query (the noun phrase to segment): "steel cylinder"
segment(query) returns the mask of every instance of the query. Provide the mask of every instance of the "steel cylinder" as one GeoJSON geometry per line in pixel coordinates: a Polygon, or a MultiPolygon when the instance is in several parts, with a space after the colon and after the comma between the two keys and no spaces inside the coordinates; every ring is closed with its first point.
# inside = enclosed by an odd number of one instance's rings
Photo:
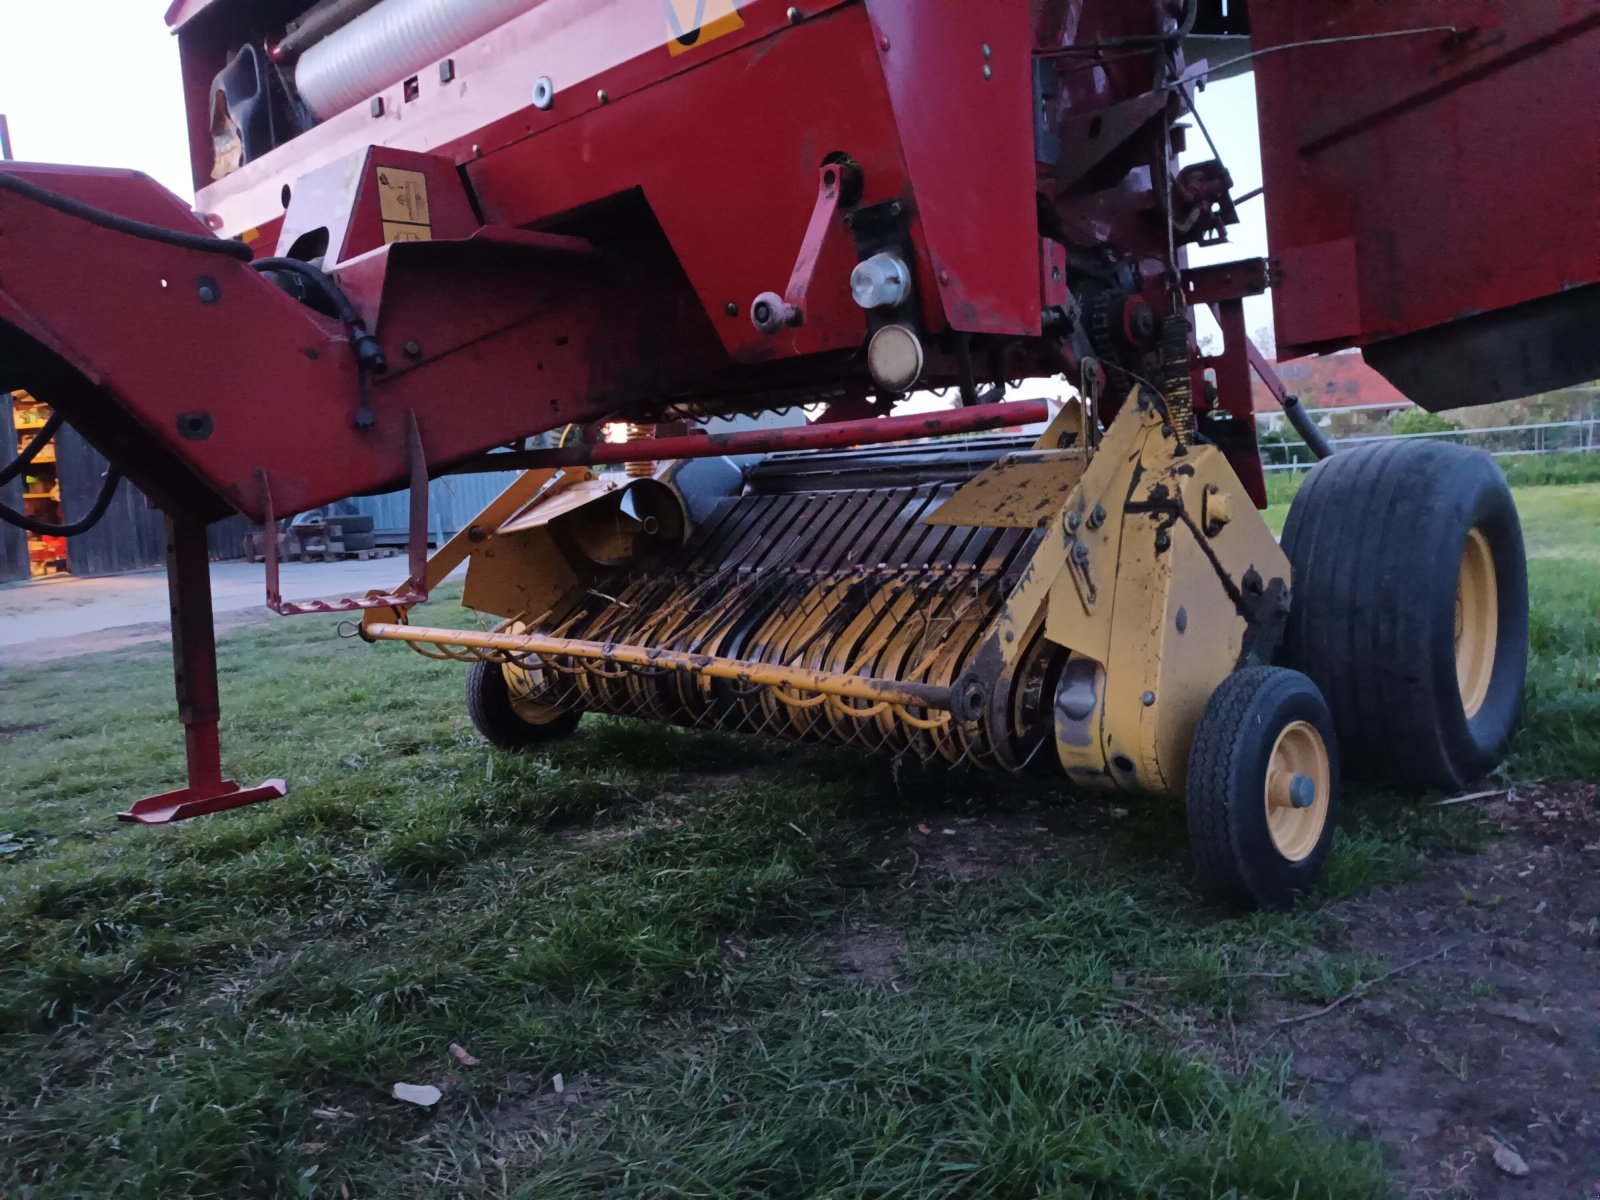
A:
{"type": "Polygon", "coordinates": [[[334,116],[415,73],[536,6],[541,0],[385,0],[305,51],[296,68],[295,81],[303,101],[319,120],[334,116]]]}

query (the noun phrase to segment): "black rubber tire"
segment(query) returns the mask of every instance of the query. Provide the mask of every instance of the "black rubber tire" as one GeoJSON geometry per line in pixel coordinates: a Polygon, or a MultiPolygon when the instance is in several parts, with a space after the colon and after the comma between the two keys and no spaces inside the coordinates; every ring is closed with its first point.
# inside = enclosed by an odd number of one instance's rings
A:
{"type": "Polygon", "coordinates": [[[346,532],[342,539],[342,543],[346,552],[364,551],[373,549],[376,543],[374,533],[353,533],[346,532]]]}
{"type": "Polygon", "coordinates": [[[1500,764],[1520,713],[1528,660],[1529,609],[1524,544],[1516,507],[1502,472],[1489,455],[1448,443],[1383,443],[1339,453],[1313,469],[1293,503],[1281,543],[1293,566],[1293,601],[1279,662],[1306,674],[1321,688],[1334,714],[1346,776],[1414,789],[1461,789],[1500,764]],[[1487,695],[1477,714],[1469,720],[1458,687],[1455,656],[1456,583],[1468,533],[1476,527],[1488,543],[1498,585],[1498,639],[1487,695]]]}
{"type": "Polygon", "coordinates": [[[1317,686],[1301,673],[1277,667],[1254,667],[1231,674],[1213,693],[1197,726],[1189,757],[1185,799],[1191,850],[1202,885],[1220,900],[1246,908],[1287,908],[1317,883],[1334,838],[1339,804],[1338,754],[1333,719],[1317,686]],[[1265,794],[1269,762],[1280,732],[1296,721],[1305,721],[1318,730],[1328,750],[1329,790],[1325,823],[1312,851],[1297,862],[1286,857],[1274,843],[1268,823],[1265,794]]]}
{"type": "Polygon", "coordinates": [[[369,515],[349,515],[332,517],[328,519],[330,524],[335,524],[341,528],[347,539],[349,535],[372,534],[375,527],[374,518],[369,515]]]}
{"type": "Polygon", "coordinates": [[[575,711],[562,711],[546,722],[535,724],[524,719],[513,709],[510,692],[498,663],[476,661],[468,668],[466,683],[467,711],[474,725],[484,738],[500,749],[516,751],[547,743],[569,735],[577,729],[583,713],[575,711]]]}

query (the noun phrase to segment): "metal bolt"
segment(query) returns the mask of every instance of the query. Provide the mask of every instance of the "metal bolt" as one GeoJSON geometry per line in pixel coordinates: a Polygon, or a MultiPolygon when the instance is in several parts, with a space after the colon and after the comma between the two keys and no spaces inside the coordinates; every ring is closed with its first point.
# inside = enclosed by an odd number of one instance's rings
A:
{"type": "Polygon", "coordinates": [[[880,48],[886,52],[891,49],[891,39],[885,34],[880,40],[880,48]]]}
{"type": "Polygon", "coordinates": [[[730,317],[737,317],[739,314],[739,305],[735,302],[728,302],[725,307],[726,315],[730,317]]]}
{"type": "Polygon", "coordinates": [[[797,24],[803,19],[803,15],[798,7],[790,6],[787,11],[787,18],[791,24],[797,24]]]}
{"type": "Polygon", "coordinates": [[[1142,706],[1149,707],[1154,705],[1156,701],[1156,694],[1152,691],[1146,690],[1140,697],[1142,706]]]}
{"type": "Polygon", "coordinates": [[[1161,530],[1156,534],[1155,541],[1155,546],[1158,551],[1164,551],[1170,548],[1171,542],[1170,536],[1167,531],[1161,530]]]}
{"type": "Polygon", "coordinates": [[[1073,545],[1072,556],[1073,561],[1080,566],[1086,564],[1089,558],[1089,550],[1086,544],[1078,542],[1073,545]]]}
{"type": "Polygon", "coordinates": [[[474,158],[481,158],[483,155],[483,151],[481,145],[474,144],[471,149],[474,158]]]}
{"type": "Polygon", "coordinates": [[[993,76],[993,70],[991,66],[985,65],[983,68],[983,76],[985,80],[992,80],[993,76]]]}
{"type": "Polygon", "coordinates": [[[377,118],[384,116],[386,109],[384,98],[380,97],[375,97],[371,102],[370,110],[372,117],[377,118]]]}
{"type": "Polygon", "coordinates": [[[415,340],[408,340],[403,347],[403,351],[406,357],[413,359],[421,358],[422,353],[422,348],[419,342],[415,340]]]}
{"type": "Polygon", "coordinates": [[[446,84],[452,82],[455,76],[455,65],[453,59],[447,58],[441,61],[439,68],[439,77],[441,83],[446,84]]]}
{"type": "Polygon", "coordinates": [[[608,92],[604,89],[600,89],[597,94],[598,102],[603,105],[609,104],[610,100],[608,92]]]}
{"type": "Polygon", "coordinates": [[[1068,530],[1075,533],[1081,525],[1081,514],[1076,511],[1069,513],[1066,522],[1068,530]]]}
{"type": "Polygon", "coordinates": [[[898,217],[902,215],[903,211],[903,206],[898,200],[891,203],[889,210],[891,217],[898,217]]]}
{"type": "Polygon", "coordinates": [[[847,228],[853,228],[855,224],[855,213],[846,213],[843,219],[844,223],[847,228]]]}
{"type": "Polygon", "coordinates": [[[1098,529],[1104,524],[1107,515],[1103,506],[1097,504],[1089,516],[1088,523],[1090,529],[1098,529]]]}
{"type": "Polygon", "coordinates": [[[1304,809],[1312,807],[1316,800],[1317,791],[1315,781],[1304,775],[1296,774],[1291,781],[1289,788],[1289,796],[1292,807],[1296,809],[1304,809]]]}
{"type": "Polygon", "coordinates": [[[218,289],[214,284],[207,282],[200,284],[198,291],[198,297],[201,302],[208,305],[216,303],[219,297],[218,289]]]}
{"type": "Polygon", "coordinates": [[[547,111],[553,106],[554,94],[554,88],[553,81],[547,76],[541,76],[535,81],[532,91],[532,101],[534,106],[542,111],[547,111]]]}
{"type": "Polygon", "coordinates": [[[951,281],[950,273],[946,270],[941,270],[939,273],[939,280],[942,285],[948,286],[951,281]]]}
{"type": "Polygon", "coordinates": [[[989,44],[985,43],[982,47],[982,53],[985,60],[991,59],[991,48],[989,44]]]}

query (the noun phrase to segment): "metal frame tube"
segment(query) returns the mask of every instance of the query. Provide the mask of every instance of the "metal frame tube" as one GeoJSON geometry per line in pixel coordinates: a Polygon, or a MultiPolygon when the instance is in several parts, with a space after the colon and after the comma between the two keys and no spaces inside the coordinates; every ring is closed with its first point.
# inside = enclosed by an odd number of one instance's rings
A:
{"type": "Polygon", "coordinates": [[[974,433],[1049,421],[1049,405],[1043,400],[996,403],[933,413],[838,422],[783,429],[758,430],[499,453],[472,460],[450,469],[450,473],[477,473],[647,461],[669,461],[748,454],[853,447],[964,433],[974,433]]]}
{"type": "Polygon", "coordinates": [[[611,644],[531,634],[488,633],[393,624],[375,624],[364,629],[362,635],[369,640],[386,640],[551,657],[569,657],[638,667],[676,669],[747,684],[789,688],[853,699],[950,712],[954,703],[954,689],[938,685],[880,679],[624,644],[611,644]]]}

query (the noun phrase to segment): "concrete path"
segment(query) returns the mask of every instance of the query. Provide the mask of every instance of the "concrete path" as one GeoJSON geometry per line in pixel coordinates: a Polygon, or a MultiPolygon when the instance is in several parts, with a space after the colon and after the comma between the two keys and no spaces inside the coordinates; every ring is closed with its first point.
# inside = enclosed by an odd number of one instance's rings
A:
{"type": "MultiPolygon", "coordinates": [[[[67,575],[0,586],[0,664],[37,664],[54,658],[117,648],[143,641],[164,640],[171,632],[165,571],[155,570],[112,576],[81,578],[67,575]]],[[[281,566],[283,594],[289,600],[334,599],[398,585],[406,575],[407,563],[403,557],[330,563],[288,563],[281,566]]],[[[265,580],[263,565],[234,562],[211,565],[214,608],[219,630],[273,616],[264,606],[265,580]]]]}

